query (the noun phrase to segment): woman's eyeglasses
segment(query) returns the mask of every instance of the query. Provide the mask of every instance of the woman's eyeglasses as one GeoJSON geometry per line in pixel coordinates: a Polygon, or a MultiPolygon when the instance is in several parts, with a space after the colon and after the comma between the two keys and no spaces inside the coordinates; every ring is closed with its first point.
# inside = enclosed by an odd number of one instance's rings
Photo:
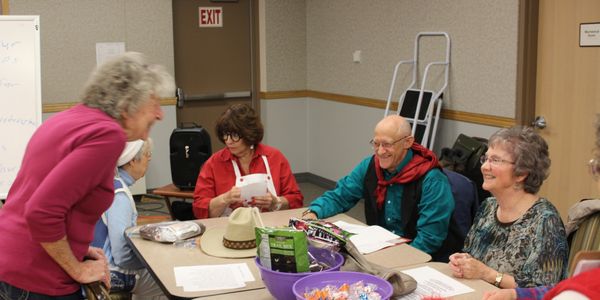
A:
{"type": "Polygon", "coordinates": [[[502,159],[498,157],[493,156],[489,157],[486,155],[482,155],[480,158],[480,162],[482,165],[488,162],[493,166],[501,166],[501,165],[506,163],[509,164],[514,164],[514,162],[502,159]]]}
{"type": "Polygon", "coordinates": [[[589,161],[588,164],[590,174],[594,177],[595,180],[598,180],[600,177],[600,160],[595,158],[589,161]]]}
{"type": "Polygon", "coordinates": [[[222,137],[222,139],[224,142],[229,138],[234,142],[238,142],[242,137],[237,133],[233,133],[229,132],[231,133],[224,133],[222,137]]]}

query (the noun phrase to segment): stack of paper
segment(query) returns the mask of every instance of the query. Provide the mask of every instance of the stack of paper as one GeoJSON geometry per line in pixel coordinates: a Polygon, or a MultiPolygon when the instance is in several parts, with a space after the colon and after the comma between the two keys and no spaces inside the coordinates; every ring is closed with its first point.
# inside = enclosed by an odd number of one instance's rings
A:
{"type": "Polygon", "coordinates": [[[356,234],[349,238],[362,254],[368,254],[384,248],[409,241],[409,239],[405,239],[389,231],[382,227],[376,225],[370,226],[365,226],[352,224],[342,221],[338,221],[333,223],[346,231],[356,234]]]}
{"type": "Polygon", "coordinates": [[[237,264],[207,265],[196,266],[174,267],[176,286],[181,286],[185,292],[191,292],[240,288],[245,286],[247,282],[255,280],[246,263],[241,263],[237,264]]]}
{"type": "Polygon", "coordinates": [[[458,295],[473,292],[473,289],[442,273],[428,266],[425,266],[412,269],[400,271],[414,278],[417,282],[417,288],[414,292],[396,299],[409,300],[420,300],[429,297],[449,298],[458,295]]]}

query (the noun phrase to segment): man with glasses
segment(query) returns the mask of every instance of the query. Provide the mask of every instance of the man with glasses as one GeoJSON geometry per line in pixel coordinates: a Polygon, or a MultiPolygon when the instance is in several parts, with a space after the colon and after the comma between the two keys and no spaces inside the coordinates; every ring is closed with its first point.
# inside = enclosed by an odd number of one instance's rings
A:
{"type": "Polygon", "coordinates": [[[448,179],[442,172],[434,153],[415,142],[411,132],[410,124],[403,118],[397,115],[384,117],[375,127],[374,138],[370,141],[374,154],[362,160],[351,173],[338,181],[335,189],[327,192],[312,202],[307,211],[302,214],[304,219],[326,218],[349,210],[361,199],[365,199],[365,213],[367,224],[381,226],[400,236],[412,239],[411,246],[433,255],[434,261],[448,233],[449,224],[454,207],[454,201],[448,179]]]}

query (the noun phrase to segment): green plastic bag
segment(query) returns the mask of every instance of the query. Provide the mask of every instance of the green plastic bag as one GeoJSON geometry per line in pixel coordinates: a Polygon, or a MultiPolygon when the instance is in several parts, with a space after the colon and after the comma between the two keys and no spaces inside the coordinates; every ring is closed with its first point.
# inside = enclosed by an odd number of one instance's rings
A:
{"type": "Polygon", "coordinates": [[[305,232],[291,228],[284,228],[256,227],[255,229],[258,252],[261,265],[274,271],[292,273],[309,272],[308,244],[305,232]]]}

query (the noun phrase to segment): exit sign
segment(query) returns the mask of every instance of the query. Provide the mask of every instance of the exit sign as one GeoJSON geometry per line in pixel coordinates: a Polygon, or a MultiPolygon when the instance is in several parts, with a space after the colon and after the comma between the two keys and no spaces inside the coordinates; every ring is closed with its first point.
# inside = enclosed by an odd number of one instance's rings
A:
{"type": "Polygon", "coordinates": [[[222,11],[223,13],[222,7],[199,7],[199,27],[223,27],[223,16],[222,11]]]}

